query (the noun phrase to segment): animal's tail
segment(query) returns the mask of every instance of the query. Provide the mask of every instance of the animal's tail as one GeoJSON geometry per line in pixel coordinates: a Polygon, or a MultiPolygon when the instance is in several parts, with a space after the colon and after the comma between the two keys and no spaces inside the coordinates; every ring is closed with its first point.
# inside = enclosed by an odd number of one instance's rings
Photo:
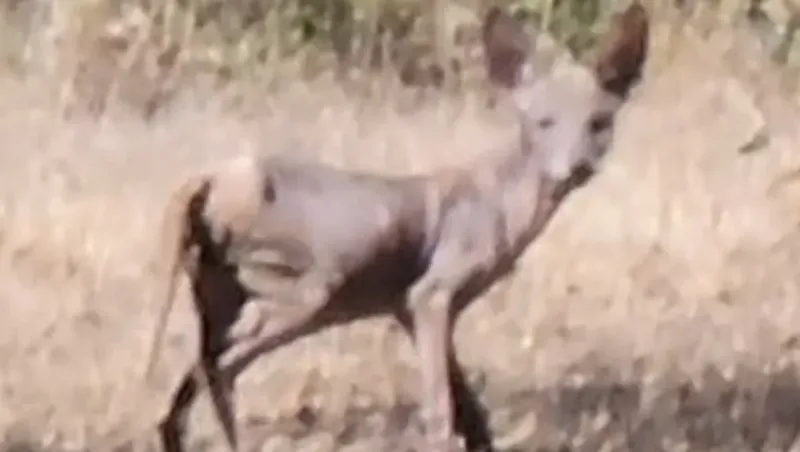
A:
{"type": "Polygon", "coordinates": [[[167,320],[173,306],[177,285],[178,272],[186,262],[187,253],[196,240],[194,226],[201,220],[202,208],[210,188],[210,182],[207,176],[196,176],[182,184],[172,196],[168,206],[161,231],[161,241],[159,265],[160,288],[158,301],[161,305],[161,309],[158,315],[156,327],[147,358],[145,373],[145,379],[149,380],[151,376],[163,338],[167,320]]]}

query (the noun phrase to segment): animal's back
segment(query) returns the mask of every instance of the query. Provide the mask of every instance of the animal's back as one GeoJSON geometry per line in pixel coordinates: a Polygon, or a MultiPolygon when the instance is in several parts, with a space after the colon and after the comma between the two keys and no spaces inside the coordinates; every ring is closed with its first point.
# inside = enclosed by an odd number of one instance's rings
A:
{"type": "MultiPolygon", "coordinates": [[[[393,254],[403,254],[406,249],[415,248],[411,242],[422,240],[422,232],[413,229],[425,210],[423,189],[418,178],[382,176],[343,170],[321,164],[297,161],[280,157],[274,157],[264,161],[269,180],[272,185],[274,198],[263,213],[263,222],[279,221],[292,226],[310,248],[315,260],[321,265],[332,265],[345,272],[352,272],[379,256],[391,259],[393,254]]],[[[408,256],[397,256],[404,259],[408,256]]]]}

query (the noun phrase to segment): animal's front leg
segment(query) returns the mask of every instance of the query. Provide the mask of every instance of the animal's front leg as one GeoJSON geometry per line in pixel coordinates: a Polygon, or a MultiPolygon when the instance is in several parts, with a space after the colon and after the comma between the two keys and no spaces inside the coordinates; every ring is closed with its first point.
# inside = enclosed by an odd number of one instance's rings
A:
{"type": "Polygon", "coordinates": [[[424,279],[411,289],[409,296],[409,303],[415,330],[415,343],[420,362],[420,368],[422,380],[422,410],[427,446],[431,452],[448,452],[461,449],[460,445],[456,444],[453,426],[453,402],[449,379],[450,372],[448,356],[449,344],[452,332],[451,307],[452,292],[424,279]]]}
{"type": "MultiPolygon", "coordinates": [[[[455,348],[451,337],[447,342],[448,352],[448,366],[450,373],[449,377],[454,414],[454,429],[456,434],[463,436],[465,442],[464,447],[469,451],[493,452],[492,443],[492,437],[487,415],[477,395],[470,387],[463,369],[457,358],[455,348]]],[[[415,346],[417,342],[414,323],[408,310],[404,309],[395,312],[395,317],[415,346]]],[[[452,322],[457,320],[454,314],[452,322]]]]}
{"type": "Polygon", "coordinates": [[[454,432],[454,409],[449,377],[451,373],[449,355],[454,320],[453,301],[458,291],[491,268],[497,257],[497,220],[492,209],[466,201],[450,212],[448,220],[443,226],[437,246],[433,253],[429,267],[425,273],[410,289],[408,295],[409,310],[413,318],[417,349],[420,361],[423,390],[422,408],[426,423],[426,433],[429,450],[435,452],[461,451],[463,447],[456,443],[454,432]]]}

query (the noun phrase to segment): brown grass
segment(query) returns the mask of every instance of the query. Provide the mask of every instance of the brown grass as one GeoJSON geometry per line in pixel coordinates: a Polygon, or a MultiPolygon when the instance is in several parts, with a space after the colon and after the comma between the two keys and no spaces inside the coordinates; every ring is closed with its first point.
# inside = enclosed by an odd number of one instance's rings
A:
{"type": "MultiPolygon", "coordinates": [[[[620,120],[615,147],[603,174],[568,201],[546,233],[527,254],[516,277],[474,305],[457,326],[457,347],[487,399],[502,450],[788,450],[800,430],[800,382],[796,377],[800,284],[796,188],[768,198],[764,189],[781,170],[795,164],[800,131],[786,125],[800,120],[794,101],[740,78],[720,56],[728,35],[701,41],[687,34],[671,63],[655,60],[620,120]],[[766,126],[771,141],[757,153],[737,152],[766,126]]],[[[385,172],[404,172],[463,161],[515,137],[507,115],[484,111],[479,97],[467,95],[401,113],[389,103],[355,102],[329,82],[286,83],[280,92],[251,91],[259,106],[246,115],[187,96],[150,126],[124,113],[109,112],[101,123],[59,119],[42,81],[7,77],[0,82],[3,101],[0,107],[0,304],[0,433],[8,436],[4,450],[24,450],[24,443],[49,450],[110,450],[110,441],[133,439],[138,451],[152,443],[151,430],[181,369],[194,357],[195,331],[185,292],[171,323],[155,387],[145,388],[139,379],[157,307],[153,304],[151,258],[166,194],[191,169],[255,146],[268,152],[302,152],[336,164],[385,172]]],[[[290,346],[259,362],[241,378],[239,418],[252,443],[264,451],[389,450],[408,413],[407,394],[415,390],[413,353],[401,334],[376,321],[331,331],[290,346]]],[[[193,433],[198,449],[220,447],[220,435],[206,408],[193,433]]]]}

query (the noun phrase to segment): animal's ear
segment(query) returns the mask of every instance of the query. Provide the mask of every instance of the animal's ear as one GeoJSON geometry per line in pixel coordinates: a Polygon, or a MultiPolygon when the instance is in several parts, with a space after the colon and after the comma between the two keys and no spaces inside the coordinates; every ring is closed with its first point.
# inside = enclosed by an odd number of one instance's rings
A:
{"type": "Polygon", "coordinates": [[[626,97],[633,85],[639,81],[648,51],[649,39],[649,21],[647,11],[638,1],[634,1],[625,11],[615,17],[611,28],[600,41],[594,58],[593,67],[596,76],[601,86],[606,90],[622,97],[626,97]]]}
{"type": "Polygon", "coordinates": [[[530,43],[525,34],[521,23],[496,5],[489,8],[484,17],[481,29],[481,36],[484,53],[487,74],[491,83],[507,89],[511,89],[517,86],[522,78],[532,71],[527,60],[530,49],[530,43]]]}

